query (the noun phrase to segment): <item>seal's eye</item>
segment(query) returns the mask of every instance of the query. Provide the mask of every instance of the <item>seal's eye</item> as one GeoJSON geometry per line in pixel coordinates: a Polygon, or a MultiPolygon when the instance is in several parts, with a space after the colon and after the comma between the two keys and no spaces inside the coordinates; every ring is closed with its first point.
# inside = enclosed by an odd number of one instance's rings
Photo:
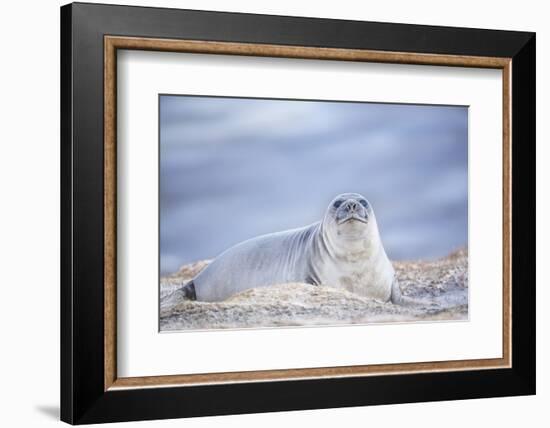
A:
{"type": "Polygon", "coordinates": [[[334,202],[333,207],[337,209],[338,208],[342,205],[343,201],[342,200],[338,200],[334,202]]]}
{"type": "Polygon", "coordinates": [[[359,201],[362,206],[366,208],[368,205],[367,201],[363,199],[362,199],[359,201]]]}

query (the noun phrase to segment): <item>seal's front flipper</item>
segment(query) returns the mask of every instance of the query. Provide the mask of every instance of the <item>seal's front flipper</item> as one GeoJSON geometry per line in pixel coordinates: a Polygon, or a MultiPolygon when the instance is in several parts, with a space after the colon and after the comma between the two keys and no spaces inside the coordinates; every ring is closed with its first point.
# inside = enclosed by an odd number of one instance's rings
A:
{"type": "Polygon", "coordinates": [[[405,299],[401,291],[398,280],[394,278],[391,289],[391,295],[390,299],[393,304],[401,305],[404,303],[405,299]]]}
{"type": "Polygon", "coordinates": [[[308,275],[305,280],[304,283],[316,286],[320,285],[313,279],[313,277],[308,275]]]}
{"type": "Polygon", "coordinates": [[[390,301],[394,304],[402,306],[410,307],[425,308],[429,307],[433,305],[432,303],[427,301],[414,299],[410,297],[403,295],[397,279],[393,279],[391,295],[390,301]]]}

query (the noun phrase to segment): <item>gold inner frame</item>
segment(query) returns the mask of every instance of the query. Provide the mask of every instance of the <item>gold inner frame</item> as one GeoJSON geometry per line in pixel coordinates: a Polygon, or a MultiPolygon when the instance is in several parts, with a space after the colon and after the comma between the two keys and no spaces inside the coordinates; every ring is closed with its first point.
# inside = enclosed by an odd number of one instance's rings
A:
{"type": "Polygon", "coordinates": [[[292,380],[318,378],[358,377],[362,376],[504,368],[511,367],[511,192],[511,58],[409,53],[347,49],[240,43],[105,36],[104,41],[104,390],[130,388],[175,386],[188,386],[206,384],[292,380]],[[116,127],[117,49],[272,57],[428,65],[487,68],[501,69],[503,85],[503,290],[503,322],[502,327],[503,341],[502,358],[371,365],[233,372],[117,378],[116,336],[117,332],[116,315],[116,213],[117,165],[116,156],[116,127]]]}

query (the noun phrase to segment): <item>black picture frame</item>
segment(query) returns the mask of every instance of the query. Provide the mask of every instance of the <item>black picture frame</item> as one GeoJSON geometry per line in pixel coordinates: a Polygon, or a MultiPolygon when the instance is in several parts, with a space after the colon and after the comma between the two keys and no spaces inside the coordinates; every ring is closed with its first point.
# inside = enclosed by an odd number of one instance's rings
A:
{"type": "Polygon", "coordinates": [[[61,420],[73,424],[78,424],[339,407],[535,394],[535,100],[535,33],[276,16],[76,3],[61,7],[61,420]],[[504,57],[512,59],[512,306],[512,368],[337,378],[119,390],[104,390],[104,181],[104,121],[104,35],[358,49],[435,54],[504,57]]]}

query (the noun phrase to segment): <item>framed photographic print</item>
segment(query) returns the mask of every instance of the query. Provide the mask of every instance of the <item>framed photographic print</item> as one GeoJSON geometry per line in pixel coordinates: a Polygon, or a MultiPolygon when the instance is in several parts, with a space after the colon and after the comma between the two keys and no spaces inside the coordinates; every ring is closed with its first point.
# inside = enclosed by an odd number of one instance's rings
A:
{"type": "Polygon", "coordinates": [[[75,3],[61,8],[61,147],[62,165],[61,420],[75,424],[535,394],[535,37],[533,33],[75,3]]]}

